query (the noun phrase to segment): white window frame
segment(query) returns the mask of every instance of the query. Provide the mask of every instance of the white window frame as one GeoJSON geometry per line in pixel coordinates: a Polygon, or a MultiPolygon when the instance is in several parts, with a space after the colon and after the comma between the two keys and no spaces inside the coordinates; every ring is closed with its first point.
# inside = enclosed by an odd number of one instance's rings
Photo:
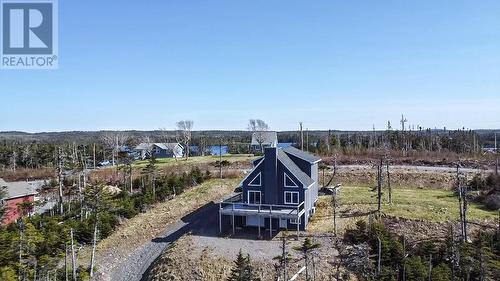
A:
{"type": "Polygon", "coordinates": [[[299,204],[300,199],[300,195],[299,192],[295,191],[285,191],[284,194],[284,204],[291,205],[295,205],[299,204]],[[293,202],[293,195],[294,193],[297,194],[297,202],[293,202]],[[292,194],[290,196],[291,202],[287,202],[287,193],[288,193],[292,194]]]}
{"type": "Polygon", "coordinates": [[[288,187],[293,188],[299,187],[291,177],[287,175],[286,171],[284,174],[284,187],[288,187]],[[287,178],[295,184],[296,185],[291,186],[286,184],[286,180],[287,178]]]}
{"type": "Polygon", "coordinates": [[[261,172],[260,172],[250,181],[249,182],[248,186],[260,186],[258,187],[262,186],[262,179],[261,172]],[[259,180],[260,184],[256,185],[258,184],[251,184],[258,176],[259,178],[259,180]]]}
{"type": "Polygon", "coordinates": [[[247,200],[248,204],[254,205],[258,205],[262,204],[262,195],[261,191],[255,190],[248,190],[247,193],[247,200]],[[250,203],[250,193],[259,193],[259,203],[250,203]]]}

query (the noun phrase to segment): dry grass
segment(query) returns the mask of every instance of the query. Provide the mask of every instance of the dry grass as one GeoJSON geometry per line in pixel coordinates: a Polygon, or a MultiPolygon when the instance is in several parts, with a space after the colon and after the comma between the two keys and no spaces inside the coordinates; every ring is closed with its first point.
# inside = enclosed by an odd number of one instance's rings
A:
{"type": "MultiPolygon", "coordinates": [[[[149,280],[153,280],[157,281],[162,280],[205,280],[225,280],[229,275],[234,264],[232,260],[236,258],[236,251],[233,256],[221,256],[213,253],[213,249],[209,247],[200,248],[194,242],[191,236],[187,235],[180,238],[164,253],[149,276],[149,280]]],[[[254,268],[256,269],[256,274],[260,276],[263,280],[271,280],[271,278],[266,278],[266,276],[272,277],[274,269],[271,262],[267,263],[260,261],[253,261],[254,268]]]]}
{"type": "MultiPolygon", "coordinates": [[[[398,188],[393,190],[393,205],[383,204],[382,211],[385,215],[406,219],[413,220],[435,222],[444,222],[457,220],[459,216],[458,211],[458,202],[452,191],[440,189],[422,189],[408,188],[402,189],[398,188]]],[[[341,197],[341,206],[337,218],[340,234],[347,228],[354,226],[355,222],[361,219],[367,219],[369,213],[377,208],[376,201],[374,194],[369,187],[343,187],[341,197]]],[[[309,225],[309,231],[316,232],[333,232],[333,210],[330,203],[331,197],[325,196],[319,199],[317,207],[317,212],[309,225]]],[[[487,211],[476,204],[469,204],[468,218],[473,221],[483,223],[489,223],[494,222],[497,218],[497,212],[487,211]]]]}
{"type": "Polygon", "coordinates": [[[0,178],[2,178],[6,181],[15,181],[36,180],[41,179],[43,180],[53,178],[55,177],[55,169],[51,168],[33,169],[22,168],[14,170],[4,170],[0,171],[0,178]]]}
{"type": "MultiPolygon", "coordinates": [[[[228,179],[226,180],[210,180],[196,187],[190,189],[170,201],[155,204],[148,212],[140,214],[125,222],[117,228],[115,232],[98,244],[97,251],[97,257],[98,263],[102,265],[100,261],[104,258],[125,256],[138,247],[163,233],[168,225],[180,220],[184,216],[212,201],[218,200],[231,192],[238,182],[238,179],[228,179]]],[[[88,260],[88,249],[82,253],[80,260],[88,260]]]]}

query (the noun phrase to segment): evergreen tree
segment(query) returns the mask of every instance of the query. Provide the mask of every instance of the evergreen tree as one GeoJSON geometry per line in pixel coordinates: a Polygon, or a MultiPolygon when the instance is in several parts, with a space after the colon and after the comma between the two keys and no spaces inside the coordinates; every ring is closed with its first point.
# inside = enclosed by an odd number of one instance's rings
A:
{"type": "Polygon", "coordinates": [[[156,158],[152,152],[148,162],[148,164],[142,169],[142,174],[147,176],[150,181],[153,194],[153,197],[157,196],[156,195],[156,187],[157,167],[157,162],[156,158]]]}
{"type": "MultiPolygon", "coordinates": [[[[309,271],[309,266],[312,252],[316,249],[320,247],[320,244],[314,242],[308,237],[307,236],[301,246],[295,247],[294,246],[294,250],[301,252],[303,256],[305,263],[305,280],[308,281],[310,280],[309,271]]],[[[314,275],[314,268],[313,270],[313,277],[314,275]]]]}
{"type": "Polygon", "coordinates": [[[253,268],[251,265],[250,256],[247,254],[246,258],[242,253],[241,248],[236,259],[234,262],[235,266],[231,271],[231,273],[227,280],[228,281],[260,281],[260,278],[256,276],[253,268]]]}

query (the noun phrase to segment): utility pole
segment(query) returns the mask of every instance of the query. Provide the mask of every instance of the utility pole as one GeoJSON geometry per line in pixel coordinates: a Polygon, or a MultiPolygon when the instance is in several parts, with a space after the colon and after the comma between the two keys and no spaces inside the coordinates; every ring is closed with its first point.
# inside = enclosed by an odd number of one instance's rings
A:
{"type": "Polygon", "coordinates": [[[94,142],[93,147],[93,168],[95,171],[96,167],[96,145],[94,142]]]}
{"type": "Polygon", "coordinates": [[[303,131],[302,122],[299,122],[300,129],[301,145],[301,150],[304,150],[304,140],[303,131]]]}
{"type": "Polygon", "coordinates": [[[307,127],[306,132],[306,151],[309,152],[309,131],[307,127]]]}

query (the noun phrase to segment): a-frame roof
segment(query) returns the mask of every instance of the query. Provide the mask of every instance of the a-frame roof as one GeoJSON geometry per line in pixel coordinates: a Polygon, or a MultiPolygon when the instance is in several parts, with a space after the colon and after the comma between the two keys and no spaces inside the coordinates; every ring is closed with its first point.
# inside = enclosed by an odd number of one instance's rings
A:
{"type": "Polygon", "coordinates": [[[277,157],[280,162],[302,183],[305,188],[309,187],[310,185],[314,183],[314,180],[301,170],[289,157],[282,149],[278,149],[277,153],[277,157]]]}
{"type": "Polygon", "coordinates": [[[284,152],[291,155],[306,161],[312,164],[316,163],[322,160],[318,157],[298,149],[292,146],[288,147],[283,149],[284,152]]]}

